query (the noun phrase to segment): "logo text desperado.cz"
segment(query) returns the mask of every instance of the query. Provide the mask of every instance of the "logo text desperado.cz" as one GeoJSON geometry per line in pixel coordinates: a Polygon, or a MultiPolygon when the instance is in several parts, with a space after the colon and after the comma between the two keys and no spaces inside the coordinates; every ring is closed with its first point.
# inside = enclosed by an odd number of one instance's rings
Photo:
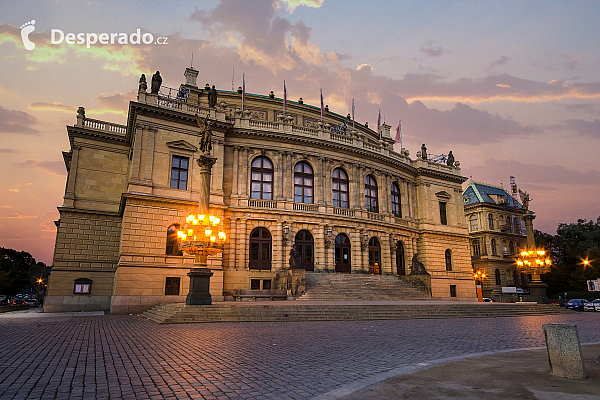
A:
{"type": "Polygon", "coordinates": [[[132,44],[136,45],[143,44],[167,44],[167,37],[158,37],[155,43],[154,36],[150,33],[146,33],[142,34],[139,28],[135,32],[128,35],[125,33],[102,33],[98,34],[94,33],[65,33],[59,29],[51,29],[51,44],[59,44],[63,42],[70,45],[81,45],[85,44],[88,49],[91,45],[98,44],[106,45],[109,44],[132,44]]]}

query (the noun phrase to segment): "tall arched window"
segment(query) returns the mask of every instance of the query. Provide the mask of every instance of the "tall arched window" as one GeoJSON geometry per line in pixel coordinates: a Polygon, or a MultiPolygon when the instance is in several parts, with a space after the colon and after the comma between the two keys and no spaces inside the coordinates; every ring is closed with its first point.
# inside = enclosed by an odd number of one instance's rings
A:
{"type": "Polygon", "coordinates": [[[471,242],[473,251],[473,256],[479,256],[481,252],[479,239],[476,239],[471,242]]]}
{"type": "Polygon", "coordinates": [[[258,157],[251,163],[251,199],[257,199],[272,200],[273,188],[273,165],[269,159],[265,157],[258,157]]]}
{"type": "Polygon", "coordinates": [[[372,275],[381,275],[381,250],[379,241],[376,237],[372,237],[368,243],[369,268],[372,275]]]}
{"type": "Polygon", "coordinates": [[[492,230],[494,229],[494,225],[493,216],[490,212],[488,215],[488,221],[489,229],[492,230]]]}
{"type": "Polygon", "coordinates": [[[314,241],[313,237],[309,231],[305,230],[301,230],[296,234],[294,243],[301,257],[301,267],[307,271],[314,271],[314,241]]]}
{"type": "Polygon", "coordinates": [[[445,253],[445,257],[446,271],[451,271],[453,270],[452,259],[451,249],[446,249],[445,253]]]}
{"type": "Polygon", "coordinates": [[[497,246],[496,239],[492,238],[491,241],[491,251],[493,256],[497,256],[497,246]]]}
{"type": "Polygon", "coordinates": [[[501,285],[501,275],[499,269],[496,269],[495,272],[495,277],[496,285],[501,285]]]}
{"type": "Polygon", "coordinates": [[[471,231],[475,231],[478,230],[478,225],[477,216],[476,214],[472,214],[469,218],[470,228],[471,231]]]}
{"type": "Polygon", "coordinates": [[[400,191],[399,187],[397,183],[393,182],[391,185],[391,196],[392,214],[397,217],[402,217],[401,208],[400,191]]]}
{"type": "Polygon", "coordinates": [[[298,203],[306,203],[313,204],[314,195],[313,193],[314,179],[313,170],[309,164],[305,162],[298,162],[294,169],[294,201],[298,203]]]}
{"type": "Polygon", "coordinates": [[[377,184],[375,180],[372,175],[367,175],[365,178],[365,203],[367,211],[375,213],[379,213],[378,206],[378,191],[377,184]]]}
{"type": "Polygon", "coordinates": [[[250,260],[249,267],[250,269],[265,270],[271,270],[271,241],[272,241],[270,232],[265,228],[260,227],[253,230],[250,235],[250,260]]]}
{"type": "Polygon", "coordinates": [[[348,176],[345,171],[340,168],[335,168],[332,174],[333,203],[334,207],[349,208],[349,183],[348,176]]]}
{"type": "Polygon", "coordinates": [[[179,239],[177,236],[177,231],[180,227],[179,223],[170,225],[167,230],[166,251],[166,255],[170,255],[181,256],[183,255],[182,251],[179,248],[179,239]]]}

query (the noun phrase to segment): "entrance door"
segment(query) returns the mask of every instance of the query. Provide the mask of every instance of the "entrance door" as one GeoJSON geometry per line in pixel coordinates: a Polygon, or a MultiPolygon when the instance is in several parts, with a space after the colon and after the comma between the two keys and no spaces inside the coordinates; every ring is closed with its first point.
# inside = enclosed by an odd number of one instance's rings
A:
{"type": "Polygon", "coordinates": [[[301,267],[307,271],[314,271],[314,240],[310,232],[306,230],[301,230],[296,234],[295,239],[295,243],[296,247],[302,258],[301,267]]]}
{"type": "Polygon", "coordinates": [[[349,238],[344,234],[338,234],[335,240],[335,268],[336,272],[343,273],[351,273],[351,247],[349,238]]]}
{"type": "Polygon", "coordinates": [[[271,270],[271,234],[266,228],[262,228],[257,228],[252,231],[250,237],[250,253],[249,268],[259,270],[271,270]]]}
{"type": "Polygon", "coordinates": [[[369,256],[369,270],[372,275],[381,275],[381,257],[380,246],[379,242],[377,238],[374,237],[369,240],[368,246],[369,256]]]}
{"type": "Polygon", "coordinates": [[[396,259],[397,273],[400,277],[406,275],[405,260],[405,256],[403,243],[399,240],[396,245],[396,259]]]}

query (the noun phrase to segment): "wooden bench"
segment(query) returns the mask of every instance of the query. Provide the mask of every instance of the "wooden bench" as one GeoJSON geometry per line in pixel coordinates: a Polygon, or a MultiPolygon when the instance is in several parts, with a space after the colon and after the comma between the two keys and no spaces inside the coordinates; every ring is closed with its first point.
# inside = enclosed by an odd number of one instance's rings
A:
{"type": "Polygon", "coordinates": [[[287,291],[284,290],[272,289],[269,290],[238,290],[233,296],[236,301],[241,301],[244,299],[251,299],[255,301],[258,299],[280,300],[287,300],[287,291]]]}

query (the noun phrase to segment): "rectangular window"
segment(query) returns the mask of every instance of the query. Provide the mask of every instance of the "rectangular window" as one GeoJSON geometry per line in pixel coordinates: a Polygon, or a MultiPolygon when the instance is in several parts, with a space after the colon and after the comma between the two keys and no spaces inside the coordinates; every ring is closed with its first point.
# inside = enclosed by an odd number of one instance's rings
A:
{"type": "Polygon", "coordinates": [[[180,293],[180,278],[178,277],[166,277],[165,294],[166,295],[173,295],[178,296],[180,293]]]}
{"type": "Polygon", "coordinates": [[[480,244],[479,240],[474,240],[472,241],[473,255],[476,256],[480,256],[481,253],[480,244]]]}
{"type": "Polygon", "coordinates": [[[260,290],[260,279],[251,279],[251,290],[260,290]]]}
{"type": "Polygon", "coordinates": [[[440,221],[442,225],[447,225],[446,203],[447,202],[439,202],[440,216],[440,221]]]}
{"type": "Polygon", "coordinates": [[[174,155],[172,158],[171,174],[170,187],[174,189],[187,190],[188,171],[189,165],[189,158],[174,155]]]}
{"type": "Polygon", "coordinates": [[[270,290],[271,288],[271,280],[263,280],[263,290],[270,290]]]}
{"type": "Polygon", "coordinates": [[[77,278],[79,279],[75,279],[74,284],[73,293],[76,294],[90,294],[92,280],[85,278],[77,278]]]}
{"type": "Polygon", "coordinates": [[[457,297],[456,285],[450,285],[450,297],[457,297]]]}

